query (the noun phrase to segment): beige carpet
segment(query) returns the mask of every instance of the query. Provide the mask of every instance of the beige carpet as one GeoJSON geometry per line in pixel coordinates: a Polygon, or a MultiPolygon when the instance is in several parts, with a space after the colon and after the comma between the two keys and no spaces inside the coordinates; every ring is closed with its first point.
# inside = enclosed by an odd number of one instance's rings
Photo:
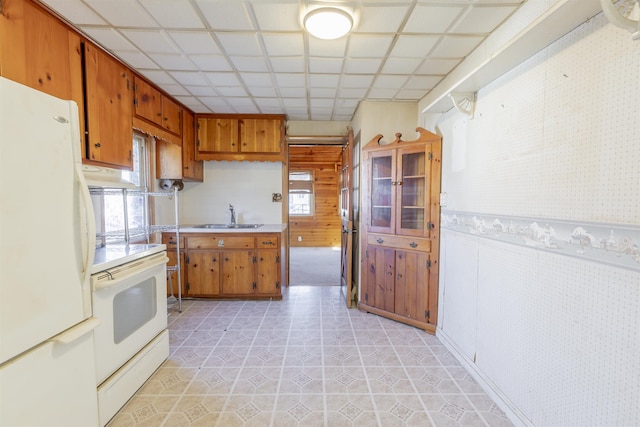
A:
{"type": "Polygon", "coordinates": [[[290,247],[290,286],[300,285],[323,286],[340,286],[340,248],[322,247],[290,247]]]}

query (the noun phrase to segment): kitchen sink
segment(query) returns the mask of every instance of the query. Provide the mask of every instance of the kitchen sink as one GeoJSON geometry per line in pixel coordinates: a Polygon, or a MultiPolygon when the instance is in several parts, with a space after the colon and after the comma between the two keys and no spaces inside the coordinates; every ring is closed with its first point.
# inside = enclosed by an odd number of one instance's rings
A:
{"type": "Polygon", "coordinates": [[[219,229],[252,229],[261,227],[264,224],[203,224],[194,226],[194,228],[219,229]]]}

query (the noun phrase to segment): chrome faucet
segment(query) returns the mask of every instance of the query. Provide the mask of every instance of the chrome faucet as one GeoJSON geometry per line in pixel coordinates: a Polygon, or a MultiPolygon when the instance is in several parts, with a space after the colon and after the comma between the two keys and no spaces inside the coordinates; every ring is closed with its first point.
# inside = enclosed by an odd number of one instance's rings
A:
{"type": "Polygon", "coordinates": [[[229,204],[230,216],[230,224],[232,225],[236,225],[236,218],[234,209],[233,205],[229,204]]]}

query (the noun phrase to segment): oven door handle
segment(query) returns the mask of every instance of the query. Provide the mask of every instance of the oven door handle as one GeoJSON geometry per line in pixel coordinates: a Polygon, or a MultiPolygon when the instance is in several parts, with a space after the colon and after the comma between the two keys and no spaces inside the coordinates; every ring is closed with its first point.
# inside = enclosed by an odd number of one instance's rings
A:
{"type": "MultiPolygon", "coordinates": [[[[109,288],[116,286],[123,282],[140,273],[149,270],[167,263],[170,259],[165,255],[159,257],[140,261],[136,263],[134,262],[131,266],[114,274],[108,270],[97,274],[101,277],[93,283],[93,289],[95,290],[109,288]],[[117,273],[119,277],[114,277],[117,273]]],[[[116,268],[111,271],[119,270],[116,268]]]]}

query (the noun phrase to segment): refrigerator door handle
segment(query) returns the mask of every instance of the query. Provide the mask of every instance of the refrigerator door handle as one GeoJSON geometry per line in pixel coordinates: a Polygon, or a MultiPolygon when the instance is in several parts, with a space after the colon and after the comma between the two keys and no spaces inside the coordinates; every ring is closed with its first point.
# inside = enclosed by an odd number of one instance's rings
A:
{"type": "Polygon", "coordinates": [[[98,319],[93,317],[86,320],[76,326],[71,328],[66,331],[55,336],[49,340],[55,342],[53,343],[69,344],[75,341],[86,334],[94,330],[100,323],[98,319]]]}
{"type": "Polygon", "coordinates": [[[96,233],[95,216],[89,190],[84,177],[81,164],[75,164],[75,172],[79,185],[79,193],[82,204],[81,209],[84,213],[84,222],[86,225],[86,236],[82,232],[80,237],[83,246],[84,272],[83,283],[88,283],[92,270],[95,253],[95,237],[96,233]]]}

